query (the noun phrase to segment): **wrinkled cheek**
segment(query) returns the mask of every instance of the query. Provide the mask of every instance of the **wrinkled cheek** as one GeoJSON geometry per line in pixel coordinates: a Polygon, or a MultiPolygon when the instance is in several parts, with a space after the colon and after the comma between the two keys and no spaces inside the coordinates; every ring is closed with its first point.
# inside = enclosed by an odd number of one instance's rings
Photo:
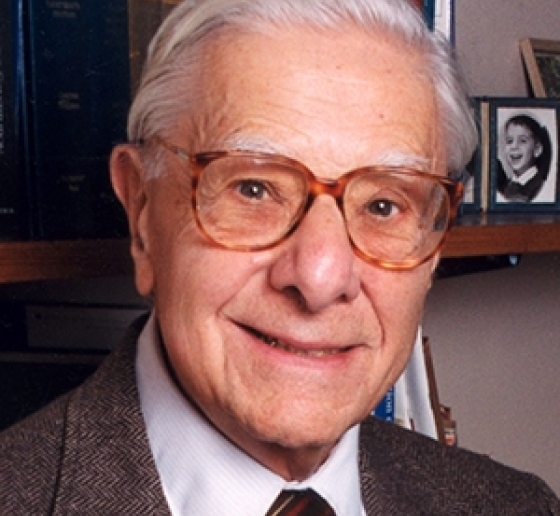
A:
{"type": "Polygon", "coordinates": [[[372,401],[374,386],[369,382],[356,377],[351,381],[343,375],[339,381],[322,381],[306,382],[306,378],[300,378],[296,375],[290,376],[255,370],[249,382],[244,375],[232,380],[229,385],[227,409],[232,417],[242,422],[248,433],[264,441],[272,441],[286,445],[294,446],[315,441],[324,442],[338,438],[347,428],[367,415],[372,401]]]}

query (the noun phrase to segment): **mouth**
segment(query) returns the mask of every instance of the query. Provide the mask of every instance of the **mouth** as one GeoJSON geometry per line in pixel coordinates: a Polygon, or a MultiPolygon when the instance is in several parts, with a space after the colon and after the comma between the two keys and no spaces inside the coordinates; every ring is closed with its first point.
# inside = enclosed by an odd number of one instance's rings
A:
{"type": "Polygon", "coordinates": [[[351,346],[339,348],[311,348],[297,347],[289,344],[275,337],[263,333],[253,328],[244,326],[244,329],[253,335],[268,346],[272,348],[281,350],[288,353],[301,357],[312,358],[323,358],[347,352],[351,349],[351,346]]]}

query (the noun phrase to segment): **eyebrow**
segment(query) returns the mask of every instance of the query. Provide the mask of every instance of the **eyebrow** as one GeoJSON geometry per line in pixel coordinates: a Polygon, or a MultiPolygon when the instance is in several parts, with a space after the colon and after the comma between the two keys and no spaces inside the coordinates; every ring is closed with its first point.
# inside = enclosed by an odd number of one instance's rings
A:
{"type": "MultiPolygon", "coordinates": [[[[232,149],[251,152],[261,152],[287,156],[291,156],[288,148],[261,135],[251,135],[239,133],[234,133],[225,138],[222,143],[225,149],[232,149]]],[[[433,158],[407,152],[397,149],[388,149],[368,161],[364,166],[380,166],[410,168],[423,171],[430,171],[433,166],[433,158]]]]}
{"type": "Polygon", "coordinates": [[[395,149],[393,150],[388,150],[375,157],[374,164],[378,166],[401,167],[406,168],[410,168],[427,171],[431,170],[434,162],[433,158],[405,152],[400,150],[395,149]]]}
{"type": "Polygon", "coordinates": [[[264,136],[258,135],[251,135],[239,133],[233,133],[225,138],[222,143],[225,149],[238,150],[252,152],[261,152],[275,154],[288,155],[289,153],[287,148],[277,143],[273,142],[264,136]]]}

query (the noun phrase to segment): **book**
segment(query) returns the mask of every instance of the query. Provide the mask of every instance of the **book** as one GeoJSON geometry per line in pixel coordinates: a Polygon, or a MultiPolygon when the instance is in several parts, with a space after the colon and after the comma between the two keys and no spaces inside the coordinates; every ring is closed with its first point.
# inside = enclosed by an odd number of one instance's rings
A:
{"type": "Polygon", "coordinates": [[[25,199],[25,175],[23,170],[21,128],[20,64],[21,48],[19,39],[21,35],[20,18],[21,0],[0,0],[0,185],[0,240],[16,240],[25,238],[27,234],[27,213],[25,199]]]}
{"type": "Polygon", "coordinates": [[[152,38],[162,22],[172,9],[181,0],[128,0],[129,40],[130,78],[132,95],[136,91],[139,83],[143,66],[147,53],[147,49],[152,38]]]}
{"type": "Polygon", "coordinates": [[[45,0],[25,0],[24,18],[27,102],[26,137],[29,143],[28,164],[31,185],[31,210],[33,218],[33,238],[44,239],[98,238],[126,236],[127,232],[124,213],[112,191],[108,167],[112,146],[126,139],[126,120],[130,97],[130,73],[129,64],[127,0],[74,0],[70,2],[56,2],[45,0]]]}
{"type": "Polygon", "coordinates": [[[436,0],[436,3],[434,11],[434,16],[433,29],[443,35],[453,47],[455,43],[455,0],[436,0]]]}
{"type": "Polygon", "coordinates": [[[436,419],[439,414],[439,407],[435,411],[433,404],[433,397],[430,391],[430,383],[425,354],[425,342],[420,329],[408,364],[400,380],[405,384],[403,390],[406,394],[402,397],[406,398],[404,414],[402,415],[403,423],[405,427],[437,440],[439,436],[436,419]]]}
{"type": "Polygon", "coordinates": [[[425,21],[430,30],[434,30],[435,26],[436,2],[436,0],[423,0],[422,9],[422,13],[425,21]]]}
{"type": "Polygon", "coordinates": [[[422,330],[419,328],[409,361],[405,369],[395,383],[391,390],[373,412],[375,416],[388,420],[399,426],[425,435],[434,439],[438,439],[443,435],[437,426],[437,418],[439,414],[439,405],[436,413],[434,409],[434,393],[433,388],[435,380],[431,366],[431,355],[430,362],[426,362],[426,342],[422,335],[422,330]],[[389,400],[391,413],[389,418],[385,418],[384,406],[389,400]]]}
{"type": "Polygon", "coordinates": [[[425,336],[422,340],[422,344],[427,385],[428,395],[433,416],[435,423],[435,436],[441,442],[445,442],[444,417],[443,419],[444,409],[447,409],[449,414],[449,420],[451,416],[451,409],[447,407],[444,408],[440,401],[432,355],[429,339],[425,336]]]}
{"type": "Polygon", "coordinates": [[[373,412],[374,416],[385,421],[391,422],[395,422],[395,386],[393,386],[385,395],[383,398],[375,408],[373,412]]]}
{"type": "Polygon", "coordinates": [[[441,0],[409,0],[411,4],[419,10],[423,17],[426,24],[430,29],[434,31],[437,6],[436,4],[441,0]]]}

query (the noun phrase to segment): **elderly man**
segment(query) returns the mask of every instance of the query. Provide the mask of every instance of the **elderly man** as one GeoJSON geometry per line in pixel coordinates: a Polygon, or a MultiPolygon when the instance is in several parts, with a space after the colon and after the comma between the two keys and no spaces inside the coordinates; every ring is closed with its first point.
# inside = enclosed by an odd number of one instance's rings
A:
{"type": "Polygon", "coordinates": [[[339,516],[410,514],[560,514],[559,499],[539,480],[465,451],[446,448],[434,441],[367,416],[404,369],[413,346],[439,250],[460,196],[460,188],[451,178],[468,161],[475,143],[474,123],[444,45],[427,30],[416,10],[403,0],[194,0],[178,5],[153,41],[141,84],[130,113],[129,144],[116,147],[110,163],[114,188],[128,215],[137,290],[154,301],[150,318],[136,323],[117,350],[88,382],[39,414],[6,432],[1,441],[0,491],[3,514],[109,514],[196,515],[335,514],[339,516]]]}

